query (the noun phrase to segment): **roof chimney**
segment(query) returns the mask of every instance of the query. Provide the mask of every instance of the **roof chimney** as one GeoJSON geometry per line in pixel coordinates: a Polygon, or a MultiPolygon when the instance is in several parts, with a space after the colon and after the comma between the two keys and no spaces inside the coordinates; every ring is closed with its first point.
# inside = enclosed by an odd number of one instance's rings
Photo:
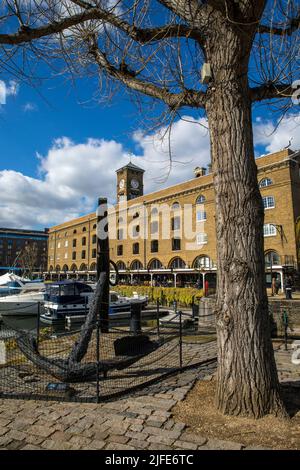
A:
{"type": "Polygon", "coordinates": [[[205,175],[206,173],[206,168],[202,167],[196,167],[194,170],[195,177],[197,178],[205,175]]]}

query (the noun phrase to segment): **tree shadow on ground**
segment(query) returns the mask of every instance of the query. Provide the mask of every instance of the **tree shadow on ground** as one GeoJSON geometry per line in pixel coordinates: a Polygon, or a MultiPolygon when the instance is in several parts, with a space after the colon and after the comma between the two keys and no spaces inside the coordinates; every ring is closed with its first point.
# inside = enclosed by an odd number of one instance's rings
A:
{"type": "Polygon", "coordinates": [[[281,383],[281,385],[282,397],[288,413],[291,418],[297,414],[300,410],[300,379],[297,381],[289,381],[281,383]]]}

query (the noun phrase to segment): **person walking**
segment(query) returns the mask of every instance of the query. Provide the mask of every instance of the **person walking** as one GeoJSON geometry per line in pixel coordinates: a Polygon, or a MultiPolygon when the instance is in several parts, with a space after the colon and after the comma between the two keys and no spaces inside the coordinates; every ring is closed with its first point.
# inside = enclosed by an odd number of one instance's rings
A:
{"type": "Polygon", "coordinates": [[[292,299],[292,292],[293,284],[291,276],[290,276],[286,279],[285,286],[286,299],[292,299]]]}

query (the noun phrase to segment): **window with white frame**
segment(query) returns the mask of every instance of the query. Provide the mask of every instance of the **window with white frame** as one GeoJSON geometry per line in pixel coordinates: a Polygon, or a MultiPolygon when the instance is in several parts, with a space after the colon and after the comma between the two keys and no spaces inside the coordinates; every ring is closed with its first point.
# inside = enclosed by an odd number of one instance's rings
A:
{"type": "Polygon", "coordinates": [[[264,237],[275,236],[276,236],[276,229],[275,225],[271,224],[264,224],[264,237]]]}
{"type": "Polygon", "coordinates": [[[259,186],[261,188],[267,187],[273,184],[273,181],[269,178],[265,178],[260,181],[259,186]]]}
{"type": "Polygon", "coordinates": [[[267,197],[263,197],[263,201],[264,209],[268,209],[275,208],[275,200],[273,196],[265,196],[267,197]]]}
{"type": "Polygon", "coordinates": [[[197,246],[198,245],[206,244],[208,240],[207,234],[203,232],[202,233],[198,233],[196,238],[197,242],[197,246]]]}
{"type": "Polygon", "coordinates": [[[206,212],[207,211],[203,211],[199,210],[197,212],[197,219],[196,217],[197,222],[199,222],[207,219],[206,212]]]}
{"type": "Polygon", "coordinates": [[[68,240],[66,240],[64,246],[67,247],[68,247],[68,240]]]}

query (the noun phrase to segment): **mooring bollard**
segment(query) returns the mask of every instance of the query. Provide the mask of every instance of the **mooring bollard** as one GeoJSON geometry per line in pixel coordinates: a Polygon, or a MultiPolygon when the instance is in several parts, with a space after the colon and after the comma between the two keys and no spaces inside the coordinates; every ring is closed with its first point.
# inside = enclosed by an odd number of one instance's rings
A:
{"type": "Polygon", "coordinates": [[[130,328],[130,332],[136,335],[140,334],[141,332],[141,314],[142,306],[141,302],[132,302],[131,305],[131,309],[130,328]]]}
{"type": "Polygon", "coordinates": [[[182,340],[182,311],[177,312],[179,313],[179,360],[180,370],[182,370],[183,362],[183,356],[182,345],[183,347],[182,340]]]}

